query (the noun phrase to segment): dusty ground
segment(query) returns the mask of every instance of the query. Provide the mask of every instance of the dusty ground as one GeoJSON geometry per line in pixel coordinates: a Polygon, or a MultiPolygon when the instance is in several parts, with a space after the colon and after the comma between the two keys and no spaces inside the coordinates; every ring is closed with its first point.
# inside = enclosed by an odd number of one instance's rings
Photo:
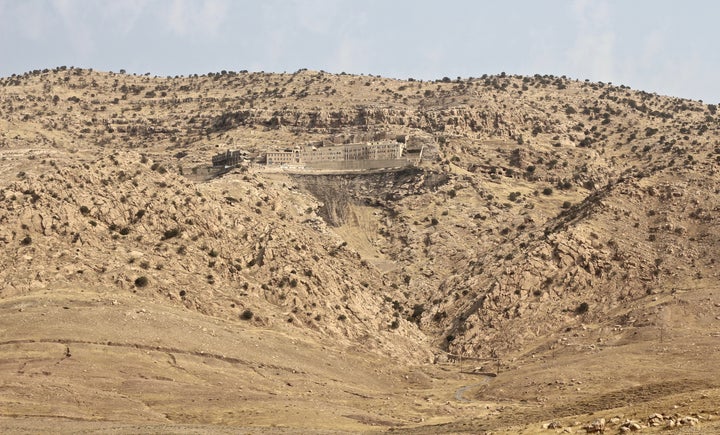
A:
{"type": "Polygon", "coordinates": [[[302,336],[291,336],[275,331],[248,327],[245,323],[225,321],[122,294],[87,291],[57,290],[45,294],[3,300],[0,327],[2,334],[2,424],[4,433],[44,430],[50,426],[65,432],[103,431],[124,433],[178,431],[238,431],[317,432],[372,431],[430,423],[468,414],[468,407],[481,408],[455,401],[453,390],[472,380],[470,375],[460,375],[455,367],[397,366],[390,359],[349,349],[339,349],[302,336]]]}
{"type": "Polygon", "coordinates": [[[2,418],[0,422],[5,433],[23,433],[48,430],[78,433],[195,433],[199,432],[230,433],[324,433],[393,431],[403,433],[546,433],[542,425],[552,421],[575,431],[599,418],[645,422],[655,412],[671,416],[700,416],[700,425],[690,433],[712,433],[720,428],[720,379],[716,362],[720,349],[717,322],[685,317],[681,307],[704,302],[688,295],[669,298],[664,310],[676,310],[661,343],[658,328],[649,327],[635,333],[648,335],[645,340],[627,337],[619,330],[610,341],[595,325],[588,325],[578,337],[561,340],[555,348],[502,361],[498,377],[483,375],[496,369],[493,362],[466,361],[448,365],[401,366],[381,356],[334,347],[306,337],[249,327],[243,321],[229,322],[125,294],[64,289],[2,300],[0,326],[2,334],[2,418]]]}

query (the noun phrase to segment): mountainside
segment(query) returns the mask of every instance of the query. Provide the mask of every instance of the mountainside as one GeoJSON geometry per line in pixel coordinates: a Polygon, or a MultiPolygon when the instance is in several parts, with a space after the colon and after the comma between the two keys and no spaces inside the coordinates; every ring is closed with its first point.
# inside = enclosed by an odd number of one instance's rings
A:
{"type": "MultiPolygon", "coordinates": [[[[9,316],[2,324],[0,345],[8,349],[2,416],[30,418],[42,399],[19,398],[23,386],[50,369],[29,374],[15,367],[52,357],[56,345],[79,344],[85,352],[65,358],[82,364],[59,375],[85,400],[108,391],[101,378],[114,379],[118,372],[97,357],[98,346],[119,340],[133,349],[203,358],[193,343],[168,323],[206,329],[209,322],[231,334],[274,337],[272,351],[282,355],[298,341],[303,342],[304,381],[320,390],[292,397],[308,416],[341,399],[347,408],[326,422],[282,414],[277,431],[402,429],[412,432],[534,431],[547,419],[568,417],[564,425],[581,426],[579,415],[624,407],[627,418],[646,418],[645,412],[671,412],[679,402],[683,416],[720,414],[717,369],[708,363],[720,353],[720,302],[716,261],[720,253],[720,123],[716,105],[656,95],[619,86],[550,76],[497,76],[429,82],[307,71],[285,74],[230,72],[187,77],[159,78],[61,67],[0,79],[0,302],[16,321],[42,325],[46,314],[65,326],[62,334],[40,327],[20,329],[9,316]],[[269,171],[263,163],[263,152],[306,144],[363,142],[398,139],[421,160],[416,166],[394,170],[339,173],[269,171]],[[121,316],[117,304],[142,317],[148,305],[156,316],[131,339],[113,330],[112,316],[121,316]],[[213,155],[230,149],[246,150],[253,161],[221,173],[207,169],[213,155]],[[324,376],[368,399],[364,405],[339,396],[324,376]],[[322,367],[326,352],[348,357],[332,374],[322,367]],[[382,385],[386,385],[396,409],[382,412],[382,385]],[[78,374],[99,366],[96,383],[78,374]]],[[[3,419],[6,428],[38,430],[46,419],[61,416],[69,421],[147,424],[118,430],[161,430],[164,424],[191,431],[203,425],[269,427],[272,418],[196,418],[216,406],[192,406],[183,417],[172,404],[143,397],[143,418],[124,401],[115,417],[103,406],[93,414],[47,406],[24,426],[3,419]]],[[[245,385],[267,378],[267,356],[261,348],[243,357],[247,337],[228,343],[229,357],[214,343],[210,359],[227,367],[261,364],[245,385]]],[[[196,381],[185,379],[186,387],[214,397],[225,393],[203,389],[210,379],[193,365],[196,381]]],[[[154,358],[133,360],[128,373],[168,362],[154,358]]],[[[262,402],[267,409],[282,406],[270,396],[281,394],[274,384],[262,402]]],[[[154,386],[140,384],[122,393],[128,398],[154,386]]],[[[91,424],[63,430],[108,430],[91,424]]],[[[171,398],[184,389],[177,385],[163,390],[171,398]]],[[[122,359],[122,345],[109,348],[122,359]]],[[[283,364],[279,372],[297,373],[283,364]]],[[[714,428],[712,419],[698,423],[714,428]]]]}

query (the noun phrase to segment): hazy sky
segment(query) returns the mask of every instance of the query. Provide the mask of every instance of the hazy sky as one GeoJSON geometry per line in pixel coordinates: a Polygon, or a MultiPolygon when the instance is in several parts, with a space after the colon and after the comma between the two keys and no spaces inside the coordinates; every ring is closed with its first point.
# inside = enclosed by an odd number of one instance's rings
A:
{"type": "Polygon", "coordinates": [[[0,0],[0,77],[60,65],[166,76],[234,70],[292,72],[302,68],[332,72],[362,73],[399,78],[434,79],[445,77],[478,77],[484,74],[551,74],[627,85],[635,89],[720,103],[720,81],[717,76],[720,65],[720,2],[713,0],[492,0],[145,0],[0,0]]]}

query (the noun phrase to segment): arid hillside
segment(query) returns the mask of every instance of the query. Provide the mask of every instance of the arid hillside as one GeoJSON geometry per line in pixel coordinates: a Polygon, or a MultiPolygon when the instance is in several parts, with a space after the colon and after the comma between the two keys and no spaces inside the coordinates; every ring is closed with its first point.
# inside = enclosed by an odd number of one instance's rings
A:
{"type": "Polygon", "coordinates": [[[549,76],[526,77],[505,75],[421,81],[300,70],[290,74],[231,72],[165,78],[59,67],[0,79],[0,303],[5,313],[0,329],[4,372],[0,394],[0,428],[40,432],[57,418],[63,431],[231,431],[238,428],[284,432],[305,431],[544,432],[549,423],[575,431],[605,417],[607,430],[630,429],[628,419],[650,432],[670,425],[720,431],[720,371],[714,363],[720,354],[720,122],[716,105],[651,94],[621,86],[549,76]],[[377,140],[401,141],[418,164],[407,168],[339,173],[271,170],[263,163],[265,151],[377,140]],[[209,169],[212,155],[228,150],[247,151],[249,161],[224,171],[209,169]],[[649,416],[663,413],[657,425],[649,416]]]}

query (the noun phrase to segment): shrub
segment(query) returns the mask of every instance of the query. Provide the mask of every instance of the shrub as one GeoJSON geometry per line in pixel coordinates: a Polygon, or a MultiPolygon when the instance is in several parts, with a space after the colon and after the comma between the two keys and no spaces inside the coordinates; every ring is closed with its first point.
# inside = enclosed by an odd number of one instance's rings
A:
{"type": "Polygon", "coordinates": [[[20,241],[21,245],[26,246],[30,245],[32,242],[32,238],[28,235],[27,235],[20,241]]]}
{"type": "Polygon", "coordinates": [[[547,187],[543,189],[542,193],[547,196],[552,195],[553,191],[553,189],[549,187],[547,187]]]}
{"type": "Polygon", "coordinates": [[[90,211],[88,207],[84,205],[83,204],[80,208],[80,210],[81,214],[86,215],[88,215],[90,211]]]}
{"type": "Polygon", "coordinates": [[[576,314],[583,314],[589,311],[589,306],[587,302],[582,302],[575,310],[576,314]]]}
{"type": "Polygon", "coordinates": [[[572,188],[572,184],[570,181],[566,180],[564,181],[560,181],[562,182],[558,183],[557,187],[563,190],[570,190],[568,189],[572,188]]]}
{"type": "Polygon", "coordinates": [[[413,307],[413,311],[411,317],[408,319],[416,323],[419,323],[422,316],[425,310],[425,308],[423,304],[415,304],[413,307]]]}
{"type": "Polygon", "coordinates": [[[246,309],[241,313],[240,318],[243,320],[250,320],[253,318],[254,314],[250,309],[246,309]]]}
{"type": "Polygon", "coordinates": [[[178,227],[172,229],[164,231],[162,239],[163,240],[171,239],[180,235],[181,231],[178,227]]]}
{"type": "Polygon", "coordinates": [[[135,286],[139,288],[141,288],[147,286],[149,282],[148,278],[145,276],[141,276],[137,278],[136,278],[134,282],[135,286]]]}

